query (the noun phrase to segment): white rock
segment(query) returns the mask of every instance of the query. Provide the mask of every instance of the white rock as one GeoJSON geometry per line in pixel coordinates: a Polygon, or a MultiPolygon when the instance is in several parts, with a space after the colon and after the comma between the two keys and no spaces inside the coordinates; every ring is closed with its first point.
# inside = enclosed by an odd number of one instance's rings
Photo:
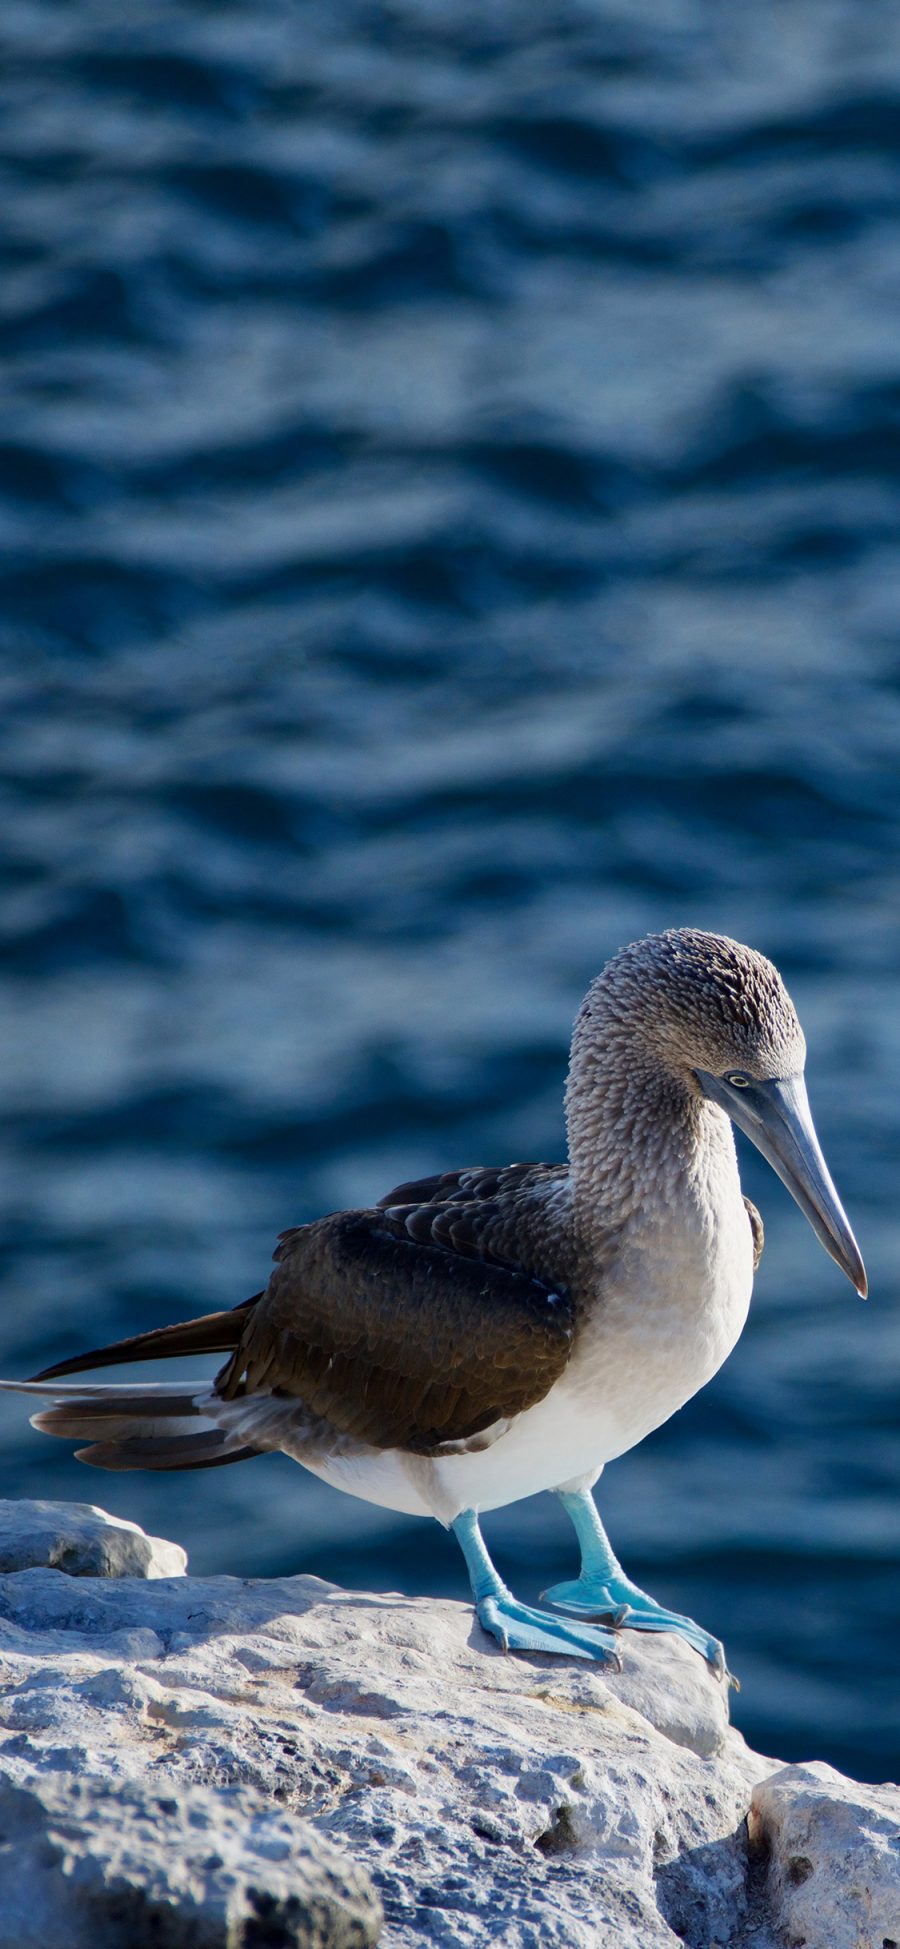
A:
{"type": "Polygon", "coordinates": [[[379,1938],[381,1915],[366,1874],[354,1867],[308,1825],[238,1789],[225,1795],[196,1787],[167,1794],[161,1783],[70,1778],[65,1771],[43,1774],[13,1758],[0,1782],[0,1949],[168,1949],[226,1949],[255,1942],[285,1949],[364,1949],[379,1938]]]}
{"type": "Polygon", "coordinates": [[[787,1766],[755,1788],[749,1824],[752,1841],[771,1851],[770,1892],[775,1911],[791,1948],[826,1949],[900,1949],[900,1789],[895,1785],[873,1786],[853,1783],[823,1763],[787,1766]]]}
{"type": "Polygon", "coordinates": [[[175,1543],[148,1536],[136,1525],[87,1504],[0,1500],[0,1572],[17,1571],[34,1565],[54,1567],[73,1576],[136,1577],[157,1578],[180,1576],[186,1572],[187,1554],[175,1543]]]}
{"type": "MultiPolygon", "coordinates": [[[[78,1824],[84,1817],[90,1888],[111,1886],[99,1807],[114,1805],[123,1843],[115,1867],[133,1893],[127,1932],[92,1936],[91,1949],[133,1949],[151,1936],[134,1933],[164,1887],[180,1916],[199,1880],[188,1833],[153,1815],[154,1795],[186,1808],[195,1789],[229,1841],[216,1849],[241,1881],[281,1899],[283,1865],[271,1860],[272,1879],[239,1836],[264,1816],[306,1821],[370,1873],[385,1906],[389,1949],[484,1949],[679,1949],[783,1949],[793,1857],[788,1812],[795,1773],[751,1752],[728,1725],[725,1690],[694,1652],[675,1637],[622,1632],[623,1673],[559,1659],[502,1655],[462,1604],[348,1593],[307,1576],[262,1582],[223,1578],[147,1581],[77,1578],[34,1567],[0,1578],[0,1778],[42,1797],[38,1833],[73,1809],[72,1861],[79,1861],[78,1824]],[[746,1819],[753,1789],[766,1781],[755,1817],[773,1845],[771,1874],[749,1844],[746,1819]],[[63,1797],[46,1812],[49,1785],[63,1797]]],[[[848,1843],[833,1847],[824,1832],[815,1866],[820,1914],[836,1914],[848,1843]]],[[[847,1820],[863,1847],[873,1831],[869,1792],[827,1773],[847,1790],[847,1820]]],[[[18,1852],[0,1870],[0,1917],[14,1899],[18,1852]]],[[[886,1830],[880,1864],[900,1910],[900,1860],[890,1870],[886,1830]]],[[[202,1946],[264,1939],[251,1933],[189,1937],[202,1946]]],[[[844,1949],[844,1935],[809,1934],[808,1949],[844,1949]]],[[[81,1949],[81,1937],[50,1933],[55,1949],[81,1949]]],[[[231,1926],[218,1895],[210,1911],[219,1930],[231,1926]]]]}

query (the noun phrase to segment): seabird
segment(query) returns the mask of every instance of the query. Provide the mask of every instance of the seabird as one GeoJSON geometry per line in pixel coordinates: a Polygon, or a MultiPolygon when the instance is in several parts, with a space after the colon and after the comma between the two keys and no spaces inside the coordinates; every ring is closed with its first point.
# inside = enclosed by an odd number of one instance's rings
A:
{"type": "Polygon", "coordinates": [[[804,1084],[805,1039],[785,986],[770,960],[729,938],[682,928],[643,939],[619,951],[589,988],[575,1022],[566,1096],[569,1163],[460,1169],[400,1185],[372,1208],[339,1212],[282,1233],[267,1288],[233,1309],[147,1332],[61,1362],[29,1382],[0,1384],[52,1399],[33,1419],[39,1430],[87,1442],[79,1459],[106,1469],[204,1468],[279,1449],[339,1489],[393,1510],[435,1518],[454,1531],[466,1559],[478,1621],[506,1648],[617,1662],[617,1627],[676,1631],[723,1673],[723,1647],[693,1620],[665,1609],[626,1576],[607,1539],[591,1492],[604,1466],[666,1420],[717,1372],[743,1330],[762,1244],[762,1221],[741,1192],[731,1123],[743,1130],[779,1174],[827,1251],[865,1298],[864,1264],[818,1145],[804,1084]],[[519,1603],[497,1574],[480,1533],[479,1514],[543,1490],[554,1490],[574,1527],[582,1556],[578,1578],[543,1593],[553,1611],[519,1603]],[[205,1353],[228,1355],[213,1381],[148,1385],[58,1384],[60,1377],[116,1363],[205,1353]]]}

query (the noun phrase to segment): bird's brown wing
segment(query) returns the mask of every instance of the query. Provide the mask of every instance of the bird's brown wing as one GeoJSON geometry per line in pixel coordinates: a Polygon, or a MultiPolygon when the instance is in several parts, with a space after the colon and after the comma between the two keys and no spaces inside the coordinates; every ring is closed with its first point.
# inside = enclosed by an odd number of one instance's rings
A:
{"type": "Polygon", "coordinates": [[[753,1265],[754,1273],[758,1268],[761,1258],[764,1245],[764,1226],[760,1213],[753,1203],[745,1196],[743,1200],[747,1213],[751,1230],[753,1245],[753,1265]]]}
{"type": "Polygon", "coordinates": [[[402,1211],[375,1209],[337,1214],[284,1235],[268,1290],[248,1314],[237,1348],[218,1378],[217,1389],[225,1397],[262,1392],[291,1396],[337,1430],[378,1447],[399,1447],[423,1454],[468,1439],[540,1401],[566,1367],[572,1341],[572,1309],[566,1292],[508,1263],[409,1234],[402,1211]]]}
{"type": "Polygon", "coordinates": [[[548,1178],[566,1179],[569,1165],[528,1162],[518,1162],[503,1166],[469,1166],[402,1183],[378,1200],[378,1209],[419,1206],[467,1205],[512,1196],[523,1190],[530,1192],[548,1178]]]}
{"type": "Polygon", "coordinates": [[[515,1266],[538,1266],[556,1280],[565,1279],[571,1267],[559,1262],[566,1254],[565,1236],[553,1203],[556,1194],[564,1191],[569,1177],[567,1164],[517,1163],[503,1167],[473,1167],[399,1185],[379,1201],[379,1207],[401,1223],[407,1235],[421,1242],[441,1245],[452,1251],[515,1266]]]}
{"type": "Polygon", "coordinates": [[[339,1213],[282,1234],[268,1289],[234,1310],[163,1328],[60,1362],[36,1378],[41,1382],[108,1364],[220,1351],[230,1354],[214,1385],[223,1398],[260,1396],[296,1403],[299,1415],[369,1444],[427,1453],[485,1436],[544,1397],[567,1365],[573,1338],[573,1308],[566,1282],[564,1229],[553,1216],[554,1195],[565,1188],[565,1166],[515,1165],[499,1170],[471,1169],[399,1186],[375,1209],[339,1213]]]}

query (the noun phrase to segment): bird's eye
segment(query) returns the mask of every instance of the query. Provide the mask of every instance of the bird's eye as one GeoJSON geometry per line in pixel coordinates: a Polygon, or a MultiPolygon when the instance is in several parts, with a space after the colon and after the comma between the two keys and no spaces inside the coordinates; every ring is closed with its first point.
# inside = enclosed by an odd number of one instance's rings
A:
{"type": "Polygon", "coordinates": [[[750,1079],[745,1073],[737,1071],[727,1074],[725,1078],[726,1083],[733,1088],[742,1089],[749,1087],[750,1083],[750,1079]]]}

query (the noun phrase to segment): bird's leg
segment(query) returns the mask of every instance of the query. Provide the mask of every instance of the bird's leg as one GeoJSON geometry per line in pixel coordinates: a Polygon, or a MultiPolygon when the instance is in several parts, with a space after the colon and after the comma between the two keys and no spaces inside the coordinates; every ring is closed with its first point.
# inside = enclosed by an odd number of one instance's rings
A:
{"type": "Polygon", "coordinates": [[[727,1675],[722,1644],[687,1616],[666,1610],[626,1576],[608,1540],[590,1490],[585,1487],[577,1490],[561,1489],[555,1492],[574,1526],[581,1550],[581,1570],[578,1580],[559,1584],[543,1593],[543,1597],[557,1607],[578,1616],[610,1619],[614,1626],[655,1631],[674,1631],[696,1649],[720,1675],[727,1675]]]}
{"type": "Polygon", "coordinates": [[[484,1542],[475,1511],[463,1511],[451,1525],[462,1549],[468,1571],[478,1619],[483,1629],[498,1640],[504,1650],[518,1650],[592,1659],[621,1669],[621,1660],[614,1633],[590,1624],[569,1623],[518,1601],[504,1584],[493,1564],[484,1542]]]}

